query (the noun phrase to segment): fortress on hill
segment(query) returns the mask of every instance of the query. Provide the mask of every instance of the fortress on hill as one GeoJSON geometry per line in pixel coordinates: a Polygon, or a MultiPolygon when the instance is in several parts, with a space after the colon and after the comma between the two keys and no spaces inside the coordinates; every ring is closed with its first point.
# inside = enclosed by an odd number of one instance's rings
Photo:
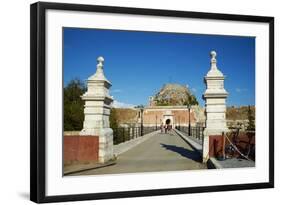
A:
{"type": "Polygon", "coordinates": [[[188,126],[190,122],[191,126],[204,126],[205,117],[204,114],[204,109],[199,106],[196,98],[189,90],[185,85],[175,84],[168,83],[164,85],[156,95],[149,97],[149,101],[147,106],[142,109],[138,108],[126,109],[128,108],[118,109],[118,116],[119,122],[121,126],[141,124],[141,115],[143,118],[143,126],[148,127],[154,127],[159,126],[162,124],[167,124],[172,125],[173,129],[176,126],[188,126]]]}
{"type": "Polygon", "coordinates": [[[156,95],[149,98],[149,102],[148,106],[144,109],[143,116],[143,120],[144,126],[152,126],[156,124],[170,124],[173,128],[176,126],[188,126],[190,122],[192,126],[200,125],[202,127],[205,119],[203,109],[198,106],[198,103],[196,98],[189,90],[185,85],[173,84],[169,83],[164,85],[156,95]]]}
{"type": "MultiPolygon", "coordinates": [[[[147,106],[143,107],[143,125],[146,127],[159,127],[162,123],[165,124],[169,122],[173,127],[178,126],[189,126],[189,115],[190,117],[190,122],[191,126],[205,126],[205,109],[198,105],[194,105],[190,106],[190,116],[189,114],[189,110],[186,104],[185,99],[192,98],[197,101],[197,99],[191,93],[188,88],[184,85],[177,84],[173,83],[174,84],[169,83],[164,85],[156,95],[149,97],[147,106]]],[[[226,110],[226,114],[227,126],[232,127],[236,127],[239,125],[243,130],[247,128],[248,124],[248,106],[243,106],[239,107],[228,107],[226,110]]],[[[120,125],[125,127],[130,126],[140,126],[141,122],[141,108],[117,108],[116,111],[118,120],[120,125]]],[[[251,110],[255,116],[255,106],[251,106],[251,110]]]]}

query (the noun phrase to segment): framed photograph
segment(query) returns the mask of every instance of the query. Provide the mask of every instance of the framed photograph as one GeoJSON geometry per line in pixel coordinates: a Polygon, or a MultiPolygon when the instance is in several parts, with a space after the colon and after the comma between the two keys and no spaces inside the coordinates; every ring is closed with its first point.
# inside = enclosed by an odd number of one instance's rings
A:
{"type": "Polygon", "coordinates": [[[274,188],[274,17],[225,14],[88,5],[40,2],[31,5],[31,88],[31,136],[30,199],[36,203],[162,195],[267,188],[274,188]]]}

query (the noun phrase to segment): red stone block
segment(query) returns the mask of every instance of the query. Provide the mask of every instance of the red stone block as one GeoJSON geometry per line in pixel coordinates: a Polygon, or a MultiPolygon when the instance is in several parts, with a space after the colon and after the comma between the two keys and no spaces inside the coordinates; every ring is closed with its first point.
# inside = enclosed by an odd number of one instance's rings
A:
{"type": "Polygon", "coordinates": [[[84,162],[82,163],[89,162],[93,162],[98,161],[99,140],[98,136],[83,136],[75,135],[67,136],[69,135],[65,136],[64,137],[64,164],[69,164],[75,162],[84,162]]]}
{"type": "Polygon", "coordinates": [[[210,135],[209,138],[209,156],[212,157],[221,157],[223,156],[224,144],[224,137],[221,135],[210,135]]]}

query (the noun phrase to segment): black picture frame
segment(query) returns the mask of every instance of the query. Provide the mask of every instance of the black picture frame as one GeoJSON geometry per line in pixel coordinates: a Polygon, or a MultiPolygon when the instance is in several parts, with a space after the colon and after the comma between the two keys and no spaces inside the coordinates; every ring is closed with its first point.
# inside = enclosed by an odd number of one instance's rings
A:
{"type": "Polygon", "coordinates": [[[30,200],[39,203],[85,200],[91,200],[115,198],[134,197],[162,195],[179,194],[225,191],[251,189],[274,188],[274,18],[262,16],[234,15],[213,13],[191,12],[183,11],[163,10],[136,8],[115,7],[91,5],[56,3],[39,2],[31,5],[30,10],[30,103],[30,181],[30,200]],[[46,164],[45,166],[46,150],[46,135],[45,119],[46,113],[46,83],[45,78],[46,70],[45,66],[46,62],[45,57],[45,41],[46,33],[45,29],[46,23],[46,13],[47,9],[74,11],[98,12],[107,13],[131,14],[157,16],[164,17],[179,17],[184,18],[207,19],[254,22],[261,22],[269,24],[269,106],[269,181],[261,183],[254,183],[234,185],[234,184],[227,185],[184,188],[175,188],[167,189],[115,192],[82,194],[51,196],[46,196],[46,192],[45,188],[46,182],[46,164]]]}

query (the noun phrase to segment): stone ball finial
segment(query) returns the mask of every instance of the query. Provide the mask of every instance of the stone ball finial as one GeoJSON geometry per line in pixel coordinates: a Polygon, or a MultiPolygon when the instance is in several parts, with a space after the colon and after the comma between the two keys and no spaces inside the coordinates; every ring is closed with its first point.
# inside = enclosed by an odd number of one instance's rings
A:
{"type": "Polygon", "coordinates": [[[210,52],[211,58],[215,59],[217,54],[215,51],[212,51],[210,52]]]}
{"type": "Polygon", "coordinates": [[[105,59],[101,56],[100,55],[97,59],[97,61],[99,64],[103,64],[104,60],[105,59]]]}
{"type": "Polygon", "coordinates": [[[211,60],[210,59],[211,65],[211,70],[217,70],[217,67],[216,62],[217,64],[216,56],[217,54],[214,50],[210,52],[211,60]]]}

